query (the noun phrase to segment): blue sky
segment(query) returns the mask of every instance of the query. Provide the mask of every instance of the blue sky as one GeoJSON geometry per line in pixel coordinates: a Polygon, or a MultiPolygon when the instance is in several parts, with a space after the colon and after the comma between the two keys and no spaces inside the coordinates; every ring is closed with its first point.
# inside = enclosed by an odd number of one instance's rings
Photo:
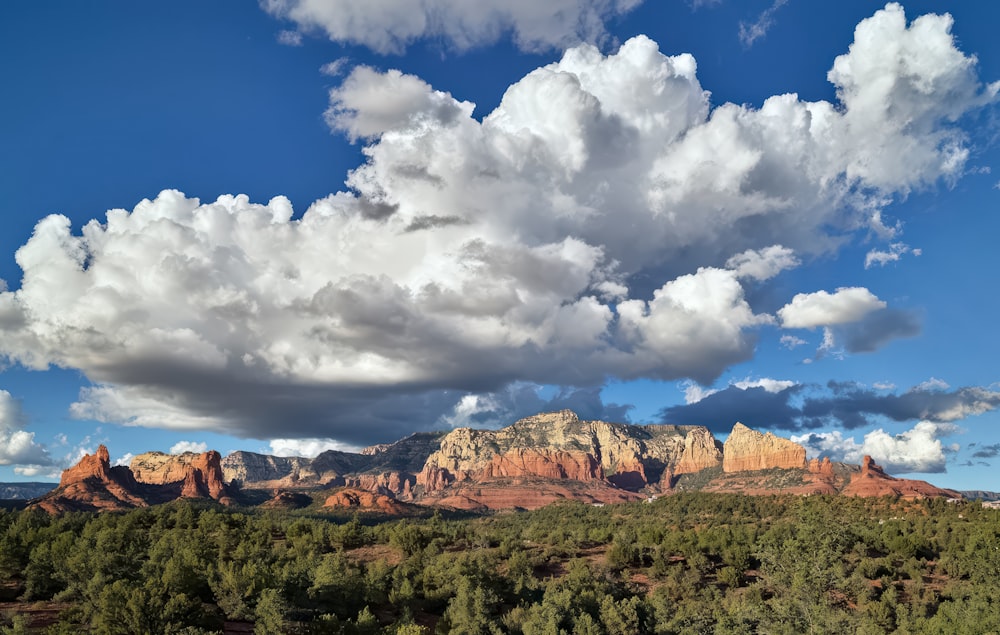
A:
{"type": "Polygon", "coordinates": [[[130,3],[15,2],[0,6],[0,192],[4,211],[0,247],[0,480],[46,479],[103,441],[116,459],[148,450],[218,448],[307,454],[394,440],[414,430],[501,425],[540,410],[568,407],[589,418],[706,424],[721,438],[736,421],[798,439],[814,454],[855,462],[868,453],[892,471],[957,488],[1000,489],[992,467],[1000,455],[997,302],[992,292],[1000,190],[996,116],[1000,58],[992,31],[1000,13],[991,3],[776,2],[587,0],[549,2],[390,2],[378,13],[367,2],[177,2],[165,7],[130,3]]]}

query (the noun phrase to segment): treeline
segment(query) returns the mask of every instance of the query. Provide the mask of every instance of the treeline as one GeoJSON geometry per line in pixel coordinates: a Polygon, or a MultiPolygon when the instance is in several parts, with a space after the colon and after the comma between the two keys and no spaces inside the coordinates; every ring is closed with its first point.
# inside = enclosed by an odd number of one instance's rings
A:
{"type": "Polygon", "coordinates": [[[257,633],[458,634],[520,633],[526,635],[672,633],[1000,633],[1000,512],[982,509],[978,504],[837,497],[759,497],[694,493],[664,497],[656,501],[598,508],[577,503],[456,521],[441,516],[386,522],[357,517],[335,519],[294,513],[237,511],[184,502],[119,514],[69,514],[57,517],[29,511],[0,513],[0,592],[16,602],[0,621],[0,633],[219,633],[227,622],[242,622],[257,633]],[[62,606],[57,623],[40,626],[39,610],[62,606]]]}

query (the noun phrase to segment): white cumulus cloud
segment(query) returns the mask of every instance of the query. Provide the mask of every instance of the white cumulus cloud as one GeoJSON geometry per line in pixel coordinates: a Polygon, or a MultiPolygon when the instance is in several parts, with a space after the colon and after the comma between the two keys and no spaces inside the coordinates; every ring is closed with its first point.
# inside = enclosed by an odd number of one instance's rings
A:
{"type": "Polygon", "coordinates": [[[33,466],[38,467],[40,472],[42,466],[51,465],[52,461],[44,445],[35,442],[35,434],[22,429],[26,423],[22,410],[20,402],[5,390],[0,390],[0,465],[10,465],[33,466]]]}
{"type": "Polygon", "coordinates": [[[778,312],[782,325],[786,328],[811,328],[838,325],[859,321],[871,312],[887,307],[886,303],[880,300],[866,288],[860,287],[838,288],[833,294],[826,291],[797,294],[790,303],[781,308],[778,312]]]}
{"type": "MultiPolygon", "coordinates": [[[[75,417],[186,430],[212,429],[261,438],[331,438],[361,445],[463,414],[455,406],[469,395],[497,395],[517,382],[587,388],[612,378],[692,379],[709,384],[730,365],[752,358],[758,330],[775,319],[750,307],[743,285],[797,265],[799,256],[833,251],[893,195],[962,175],[967,148],[954,120],[994,98],[996,87],[979,85],[973,60],[954,48],[948,17],[921,18],[908,27],[900,8],[892,4],[858,26],[856,41],[830,72],[841,102],[806,102],[791,94],[772,96],[759,108],[733,103],[712,107],[691,55],[664,55],[648,37],[634,37],[609,56],[589,44],[578,46],[510,86],[496,110],[476,120],[472,105],[405,73],[356,66],[331,93],[327,119],[332,128],[364,143],[364,161],[348,176],[348,189],[313,203],[299,218],[283,196],[261,205],[235,195],[204,203],[172,190],[74,230],[62,215],[44,218],[15,257],[24,274],[19,288],[0,292],[0,355],[30,368],[79,368],[92,382],[73,407],[75,417]]],[[[865,288],[798,296],[779,313],[784,326],[843,324],[885,305],[865,288]]],[[[848,350],[868,350],[915,327],[882,312],[886,319],[844,336],[848,350]]],[[[319,29],[320,3],[274,2],[270,10],[319,29]]],[[[390,49],[426,32],[421,28],[378,40],[390,49]]],[[[333,21],[375,14],[347,3],[333,21]]],[[[603,3],[609,12],[628,5],[603,3]]]]}
{"type": "Polygon", "coordinates": [[[944,472],[946,459],[945,451],[953,449],[942,444],[941,437],[956,433],[959,429],[953,424],[922,421],[909,430],[893,435],[880,428],[867,433],[859,444],[853,437],[846,437],[839,431],[812,433],[790,437],[794,441],[805,446],[809,457],[828,456],[831,460],[859,464],[865,455],[869,455],[888,472],[914,472],[937,473],[944,472]]]}

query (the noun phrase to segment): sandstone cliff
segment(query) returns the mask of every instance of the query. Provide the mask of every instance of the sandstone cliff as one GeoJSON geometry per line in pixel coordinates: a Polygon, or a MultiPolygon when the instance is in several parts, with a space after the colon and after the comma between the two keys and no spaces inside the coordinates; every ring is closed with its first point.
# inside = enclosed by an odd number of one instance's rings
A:
{"type": "Polygon", "coordinates": [[[527,417],[501,430],[456,429],[441,439],[439,449],[428,457],[416,481],[427,492],[433,492],[458,482],[478,482],[510,477],[584,481],[604,481],[624,489],[637,490],[649,486],[668,488],[671,475],[683,470],[694,470],[697,465],[712,466],[721,463],[721,454],[714,439],[707,429],[693,426],[654,425],[640,426],[593,421],[582,421],[570,410],[527,417]]]}
{"type": "Polygon", "coordinates": [[[323,506],[327,508],[340,509],[347,509],[355,511],[371,511],[395,515],[404,514],[407,510],[406,505],[388,496],[364,490],[347,488],[336,491],[328,497],[323,506]]]}
{"type": "Polygon", "coordinates": [[[241,487],[258,487],[262,489],[272,489],[280,484],[287,487],[299,485],[312,487],[323,484],[323,479],[312,467],[313,459],[298,457],[281,457],[261,454],[245,451],[236,451],[224,457],[221,462],[224,481],[239,483],[241,487]]]}
{"type": "Polygon", "coordinates": [[[186,455],[179,461],[166,460],[161,453],[149,453],[158,456],[150,461],[158,461],[162,469],[159,473],[149,469],[151,463],[140,461],[147,482],[139,482],[129,467],[110,465],[108,449],[102,444],[94,455],[86,455],[74,466],[63,471],[58,488],[34,502],[32,506],[53,513],[72,511],[116,511],[162,503],[182,497],[191,498],[209,498],[227,505],[234,503],[230,489],[223,481],[219,453],[214,451],[186,455]],[[167,481],[168,477],[176,480],[167,481]]]}
{"type": "Polygon", "coordinates": [[[776,436],[769,432],[764,434],[751,429],[737,421],[723,447],[723,471],[727,473],[763,470],[775,468],[806,468],[804,447],[787,439],[776,436]]]}
{"type": "Polygon", "coordinates": [[[35,501],[31,506],[52,513],[71,511],[116,511],[149,505],[128,468],[110,466],[108,449],[102,444],[93,455],[86,455],[74,466],[64,471],[58,487],[35,501]]]}
{"type": "Polygon", "coordinates": [[[863,459],[860,472],[852,477],[851,482],[840,492],[846,495],[867,497],[888,496],[896,496],[915,499],[935,497],[962,498],[961,493],[936,487],[924,481],[896,478],[888,475],[873,461],[871,457],[866,455],[863,459]]]}

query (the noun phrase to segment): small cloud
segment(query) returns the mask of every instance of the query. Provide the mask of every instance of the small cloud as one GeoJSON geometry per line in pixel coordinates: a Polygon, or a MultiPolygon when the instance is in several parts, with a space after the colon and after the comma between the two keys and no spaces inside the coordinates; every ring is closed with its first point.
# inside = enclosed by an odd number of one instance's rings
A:
{"type": "Polygon", "coordinates": [[[358,447],[334,441],[330,439],[278,439],[269,441],[270,453],[276,456],[289,457],[299,457],[314,458],[325,451],[332,450],[346,452],[357,452],[358,447]]]}
{"type": "Polygon", "coordinates": [[[984,446],[979,451],[974,452],[972,456],[978,458],[992,458],[1000,455],[1000,443],[984,446]]]}
{"type": "Polygon", "coordinates": [[[296,47],[301,46],[303,41],[302,35],[300,32],[291,30],[283,30],[278,33],[277,39],[280,44],[296,47]]]}
{"type": "Polygon", "coordinates": [[[935,391],[943,391],[949,389],[950,385],[946,382],[935,377],[932,377],[914,387],[914,390],[930,392],[935,391]]]}
{"type": "Polygon", "coordinates": [[[757,19],[751,23],[741,21],[739,27],[739,38],[744,47],[749,48],[759,39],[763,38],[774,24],[774,13],[779,9],[786,4],[788,0],[776,0],[773,4],[759,15],[757,19]]]}
{"type": "Polygon", "coordinates": [[[901,242],[891,243],[888,251],[873,249],[866,254],[864,266],[866,270],[876,265],[883,266],[890,262],[897,262],[904,254],[911,253],[915,256],[921,256],[922,250],[918,248],[914,249],[901,242]]]}
{"type": "Polygon", "coordinates": [[[800,293],[794,296],[791,302],[777,311],[784,328],[812,328],[820,326],[830,326],[857,322],[873,311],[886,308],[887,304],[864,287],[841,287],[832,294],[823,290],[812,293],[800,293]]]}
{"type": "Polygon", "coordinates": [[[696,403],[702,400],[708,396],[718,392],[717,390],[704,387],[694,382],[689,381],[681,382],[681,385],[684,389],[685,403],[690,404],[696,403]]]}
{"type": "Polygon", "coordinates": [[[893,382],[875,382],[873,385],[874,389],[886,391],[893,390],[897,387],[893,382]]]}
{"type": "Polygon", "coordinates": [[[344,71],[350,60],[348,57],[342,57],[320,67],[320,73],[327,76],[336,77],[341,75],[344,71]]]}
{"type": "Polygon", "coordinates": [[[784,347],[790,350],[807,343],[804,339],[795,336],[789,335],[783,335],[780,339],[780,344],[784,347]]]}
{"type": "Polygon", "coordinates": [[[169,454],[197,453],[205,453],[208,449],[207,443],[203,442],[181,441],[170,447],[169,454]]]}
{"type": "Polygon", "coordinates": [[[29,477],[57,478],[61,475],[61,471],[50,466],[34,465],[23,465],[14,467],[14,472],[19,475],[29,477]]]}
{"type": "Polygon", "coordinates": [[[134,453],[126,453],[123,455],[114,462],[114,466],[130,466],[131,461],[134,457],[134,453]]]}

